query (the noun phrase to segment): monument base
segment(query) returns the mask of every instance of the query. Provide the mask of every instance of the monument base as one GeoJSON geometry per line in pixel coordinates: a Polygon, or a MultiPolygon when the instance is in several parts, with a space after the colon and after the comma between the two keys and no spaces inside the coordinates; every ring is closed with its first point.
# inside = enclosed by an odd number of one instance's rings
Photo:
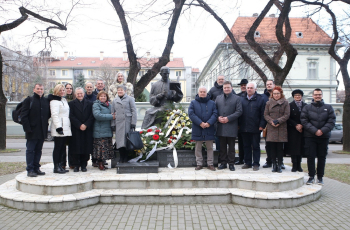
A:
{"type": "Polygon", "coordinates": [[[126,163],[117,163],[116,167],[117,169],[117,174],[122,174],[141,173],[158,173],[159,163],[158,161],[146,161],[146,162],[126,163]]]}

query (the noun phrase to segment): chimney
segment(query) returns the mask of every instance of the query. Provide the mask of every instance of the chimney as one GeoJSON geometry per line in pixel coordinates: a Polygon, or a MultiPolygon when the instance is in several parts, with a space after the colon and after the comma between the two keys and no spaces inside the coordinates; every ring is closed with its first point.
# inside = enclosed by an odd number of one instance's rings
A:
{"type": "Polygon", "coordinates": [[[273,17],[274,19],[275,15],[276,14],[270,14],[269,17],[273,17]]]}
{"type": "Polygon", "coordinates": [[[123,61],[127,61],[128,57],[127,52],[123,52],[123,61]]]}
{"type": "Polygon", "coordinates": [[[150,52],[148,52],[146,53],[147,57],[147,61],[151,60],[150,59],[150,52]]]}
{"type": "Polygon", "coordinates": [[[258,13],[254,13],[253,16],[254,17],[258,17],[258,13]]]}
{"type": "Polygon", "coordinates": [[[65,51],[64,54],[64,60],[68,60],[68,51],[65,51]]]}
{"type": "Polygon", "coordinates": [[[173,52],[171,52],[170,55],[169,59],[170,57],[170,61],[173,61],[173,52]]]}
{"type": "Polygon", "coordinates": [[[100,60],[103,61],[104,57],[103,58],[104,52],[105,51],[100,51],[100,60]]]}

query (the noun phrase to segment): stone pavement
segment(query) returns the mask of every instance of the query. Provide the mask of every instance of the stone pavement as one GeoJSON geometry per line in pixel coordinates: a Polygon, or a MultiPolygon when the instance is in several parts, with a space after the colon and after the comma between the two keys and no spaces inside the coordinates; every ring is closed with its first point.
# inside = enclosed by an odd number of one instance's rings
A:
{"type": "MultiPolygon", "coordinates": [[[[0,230],[15,229],[29,229],[33,230],[38,229],[203,229],[309,229],[350,229],[350,185],[345,184],[325,177],[325,185],[323,189],[321,198],[317,201],[299,207],[287,209],[261,209],[229,204],[205,205],[96,205],[72,211],[53,213],[43,213],[23,211],[0,206],[0,230]]],[[[0,177],[0,184],[15,177],[14,173],[5,177],[0,177]]]]}

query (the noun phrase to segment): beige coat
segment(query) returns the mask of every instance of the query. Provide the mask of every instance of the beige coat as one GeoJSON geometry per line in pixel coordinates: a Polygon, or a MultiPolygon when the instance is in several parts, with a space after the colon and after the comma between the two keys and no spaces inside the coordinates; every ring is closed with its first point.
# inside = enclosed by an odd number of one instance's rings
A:
{"type": "Polygon", "coordinates": [[[284,98],[277,100],[277,101],[271,97],[268,102],[266,102],[265,110],[264,113],[264,117],[267,122],[267,134],[266,141],[269,142],[288,142],[287,127],[287,123],[286,123],[289,118],[290,114],[290,107],[288,101],[284,98]],[[271,126],[271,122],[275,120],[279,120],[279,126],[277,127],[271,126]]]}

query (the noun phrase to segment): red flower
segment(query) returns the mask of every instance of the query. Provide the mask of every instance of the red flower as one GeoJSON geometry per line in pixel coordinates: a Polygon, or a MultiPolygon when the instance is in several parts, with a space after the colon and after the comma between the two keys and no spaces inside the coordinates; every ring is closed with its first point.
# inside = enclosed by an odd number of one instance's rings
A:
{"type": "Polygon", "coordinates": [[[138,132],[141,134],[144,132],[142,131],[138,132]]]}
{"type": "Polygon", "coordinates": [[[159,135],[156,134],[152,136],[154,140],[157,140],[155,141],[159,140],[159,135]]]}
{"type": "Polygon", "coordinates": [[[190,140],[190,142],[196,142],[194,140],[190,140]]]}
{"type": "Polygon", "coordinates": [[[169,139],[173,139],[172,135],[171,137],[170,135],[169,139]]]}
{"type": "Polygon", "coordinates": [[[153,129],[148,129],[147,132],[151,132],[152,130],[153,129]]]}
{"type": "Polygon", "coordinates": [[[155,130],[156,133],[159,133],[161,131],[159,130],[155,130]]]}
{"type": "Polygon", "coordinates": [[[168,140],[169,145],[172,141],[173,140],[168,140]]]}
{"type": "Polygon", "coordinates": [[[184,145],[188,144],[186,143],[188,142],[184,142],[184,145]]]}

